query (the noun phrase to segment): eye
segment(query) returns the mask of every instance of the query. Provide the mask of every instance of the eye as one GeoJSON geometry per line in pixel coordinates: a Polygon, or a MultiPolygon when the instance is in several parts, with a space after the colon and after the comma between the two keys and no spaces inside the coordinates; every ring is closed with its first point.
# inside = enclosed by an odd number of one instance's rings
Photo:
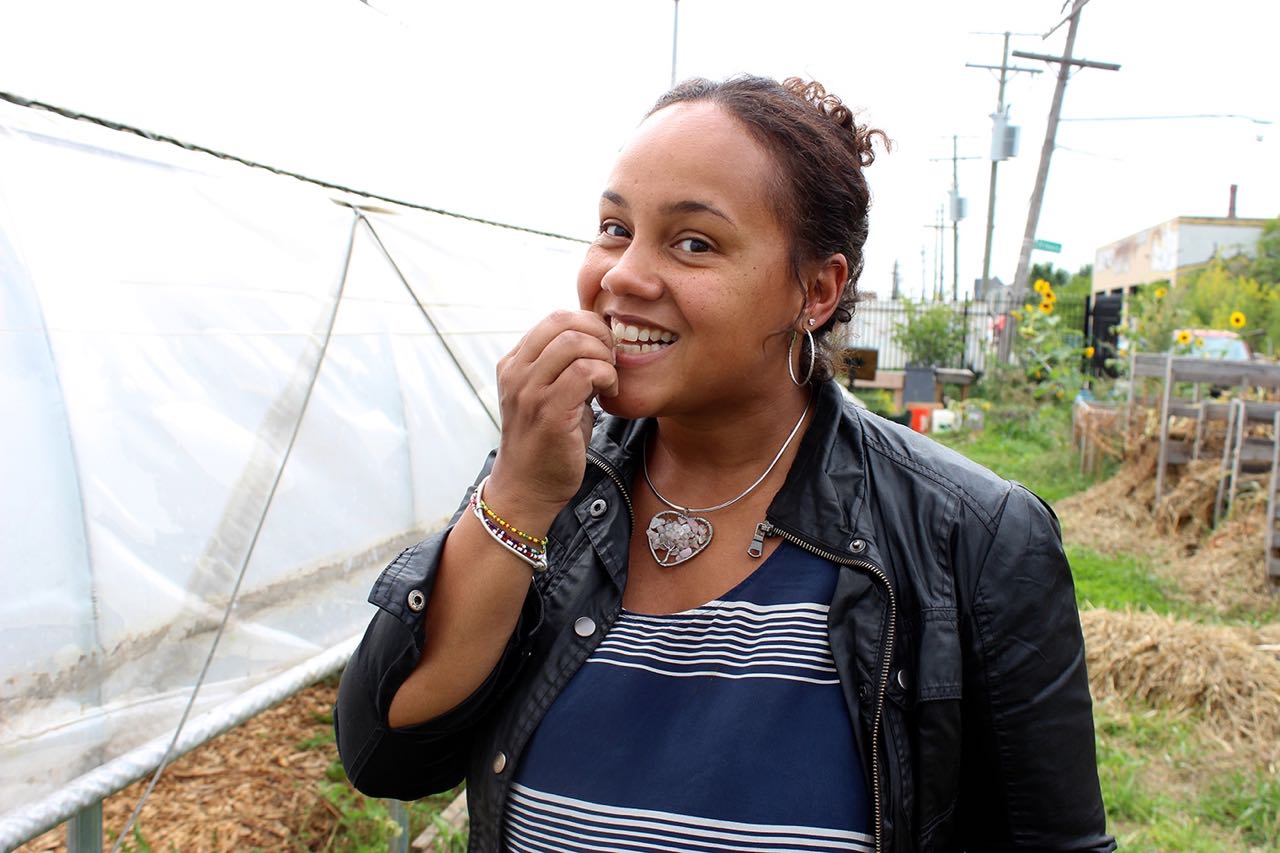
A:
{"type": "Polygon", "coordinates": [[[695,237],[688,237],[677,242],[676,246],[683,251],[691,253],[704,253],[712,251],[712,246],[705,240],[695,237]]]}
{"type": "Polygon", "coordinates": [[[606,221],[600,224],[599,233],[607,236],[619,238],[629,238],[631,235],[623,225],[615,221],[606,221]]]}

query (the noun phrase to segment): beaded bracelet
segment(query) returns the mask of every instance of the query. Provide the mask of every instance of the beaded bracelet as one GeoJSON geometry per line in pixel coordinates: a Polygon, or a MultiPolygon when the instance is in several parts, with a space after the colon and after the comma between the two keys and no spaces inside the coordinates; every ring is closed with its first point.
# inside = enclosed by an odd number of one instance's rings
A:
{"type": "Polygon", "coordinates": [[[547,537],[536,537],[515,527],[494,512],[482,498],[481,489],[477,489],[476,503],[488,518],[506,531],[539,548],[544,549],[548,542],[547,537]]]}
{"type": "Polygon", "coordinates": [[[490,535],[496,541],[532,567],[535,572],[545,572],[548,568],[545,537],[538,539],[515,529],[499,518],[486,505],[483,498],[483,489],[489,478],[485,477],[478,485],[473,493],[469,504],[473,513],[490,535]]]}

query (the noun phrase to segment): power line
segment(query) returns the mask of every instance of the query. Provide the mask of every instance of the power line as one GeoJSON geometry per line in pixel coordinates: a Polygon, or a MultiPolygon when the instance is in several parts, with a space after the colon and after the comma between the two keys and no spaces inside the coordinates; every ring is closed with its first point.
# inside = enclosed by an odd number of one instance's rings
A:
{"type": "Polygon", "coordinates": [[[446,210],[377,193],[353,188],[276,167],[126,124],[38,101],[0,90],[0,100],[22,107],[46,111],[70,119],[100,126],[111,130],[128,133],[153,141],[164,143],[249,167],[288,177],[327,189],[384,202],[407,208],[491,226],[579,243],[590,243],[584,239],[446,210]]]}

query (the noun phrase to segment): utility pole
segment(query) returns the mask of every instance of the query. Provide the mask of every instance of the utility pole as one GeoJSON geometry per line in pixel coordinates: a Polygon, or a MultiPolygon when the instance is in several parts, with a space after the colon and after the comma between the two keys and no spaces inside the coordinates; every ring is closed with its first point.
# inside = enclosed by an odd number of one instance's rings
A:
{"type": "MultiPolygon", "coordinates": [[[[1073,58],[1072,53],[1080,19],[1080,10],[1090,0],[1075,0],[1067,19],[1069,23],[1063,55],[1059,57],[1019,51],[1013,51],[1014,56],[1059,64],[1059,72],[1051,106],[1038,171],[1029,206],[1027,222],[1013,285],[1013,304],[1019,304],[1024,296],[1027,275],[1052,154],[1055,146],[1056,132],[1067,83],[1072,67],[1088,67],[1114,71],[1121,69],[1119,64],[1096,62],[1073,58]]],[[[1006,341],[1002,341],[1002,354],[1007,352],[1006,341]]],[[[1011,330],[1006,330],[1005,340],[1010,341],[1011,330]]]]}
{"type": "MultiPolygon", "coordinates": [[[[926,287],[926,292],[932,291],[932,301],[942,301],[944,296],[945,260],[943,256],[945,242],[944,233],[946,229],[944,217],[944,206],[939,205],[933,223],[922,227],[934,230],[933,248],[934,252],[934,264],[932,276],[929,280],[930,284],[926,287]]],[[[922,265],[924,250],[922,247],[922,265]]]]}
{"type": "Polygon", "coordinates": [[[976,156],[959,157],[958,152],[958,136],[952,134],[952,152],[950,157],[942,158],[931,158],[932,161],[950,160],[952,165],[952,186],[950,192],[950,200],[951,226],[953,242],[952,261],[952,302],[959,302],[958,272],[959,268],[958,257],[958,221],[966,216],[967,208],[967,201],[959,196],[958,181],[958,159],[982,159],[976,156]]]}
{"type": "MultiPolygon", "coordinates": [[[[993,139],[989,186],[985,242],[982,275],[982,285],[984,295],[989,292],[991,259],[994,227],[994,210],[996,194],[998,164],[1009,154],[1004,148],[1004,139],[993,139]],[[997,156],[998,152],[1006,156],[997,156]]],[[[1041,69],[1015,67],[1008,64],[1011,32],[1005,31],[1003,35],[1003,49],[1001,65],[995,66],[971,63],[966,63],[966,67],[1000,71],[997,106],[996,110],[991,116],[999,133],[1007,124],[1007,114],[1004,100],[1009,71],[1033,74],[1041,73],[1041,69]]]]}
{"type": "Polygon", "coordinates": [[[899,261],[895,258],[892,274],[891,300],[896,301],[901,298],[900,274],[899,261]]]}
{"type": "Polygon", "coordinates": [[[670,84],[671,88],[675,87],[677,76],[677,55],[678,33],[679,9],[679,0],[674,0],[673,38],[672,47],[671,71],[670,84]]]}

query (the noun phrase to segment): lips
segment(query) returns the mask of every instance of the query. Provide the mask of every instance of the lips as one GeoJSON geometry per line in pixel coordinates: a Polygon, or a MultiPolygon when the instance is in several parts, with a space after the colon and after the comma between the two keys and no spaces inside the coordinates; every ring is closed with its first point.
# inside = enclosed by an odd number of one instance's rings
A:
{"type": "Polygon", "coordinates": [[[653,326],[625,323],[619,320],[612,320],[612,330],[616,347],[619,352],[634,354],[643,354],[657,351],[668,347],[678,339],[678,335],[668,330],[653,326]]]}

